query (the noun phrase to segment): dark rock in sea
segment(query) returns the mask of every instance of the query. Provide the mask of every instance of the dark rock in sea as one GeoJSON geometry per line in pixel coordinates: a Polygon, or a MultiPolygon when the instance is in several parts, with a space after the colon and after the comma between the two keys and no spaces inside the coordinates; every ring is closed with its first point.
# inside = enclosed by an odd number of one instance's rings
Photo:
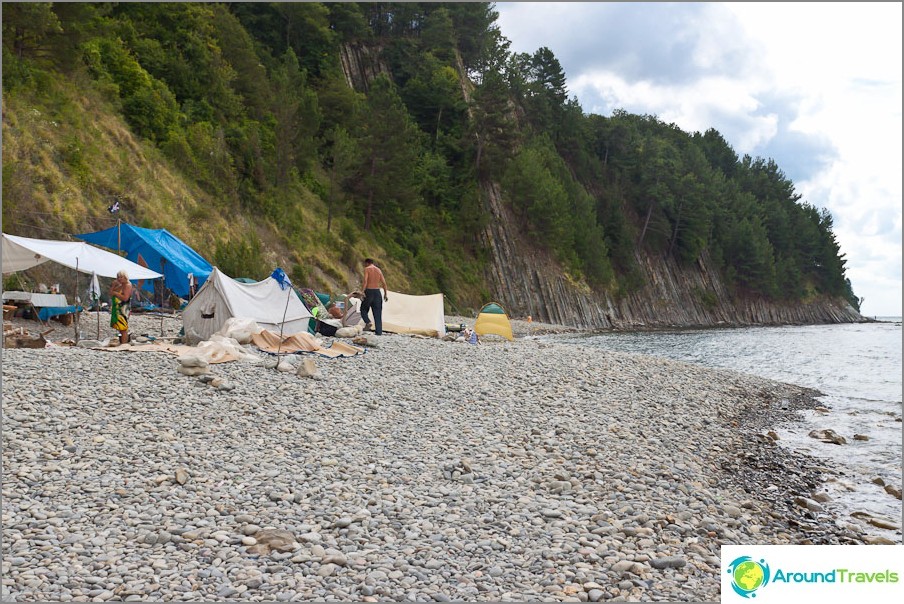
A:
{"type": "Polygon", "coordinates": [[[847,440],[842,436],[830,429],[825,429],[821,430],[814,430],[809,433],[809,437],[828,443],[839,445],[847,444],[847,440]]]}

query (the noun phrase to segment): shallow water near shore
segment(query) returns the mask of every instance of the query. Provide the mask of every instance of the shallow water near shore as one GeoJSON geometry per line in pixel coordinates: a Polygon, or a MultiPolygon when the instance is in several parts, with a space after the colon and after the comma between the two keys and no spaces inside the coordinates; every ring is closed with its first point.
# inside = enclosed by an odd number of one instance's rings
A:
{"type": "MultiPolygon", "coordinates": [[[[890,317],[878,323],[618,333],[574,334],[542,336],[559,342],[568,341],[610,350],[655,356],[713,367],[725,368],[818,390],[824,395],[818,398],[830,412],[811,410],[803,413],[803,420],[775,427],[781,445],[826,461],[826,466],[841,473],[839,480],[826,485],[835,505],[847,513],[864,512],[891,520],[901,526],[902,502],[873,482],[876,477],[900,490],[902,469],[902,333],[900,317],[890,317]],[[810,431],[831,429],[848,441],[843,445],[824,443],[809,436],[810,431]]],[[[869,531],[901,543],[902,532],[869,527],[869,531]]]]}

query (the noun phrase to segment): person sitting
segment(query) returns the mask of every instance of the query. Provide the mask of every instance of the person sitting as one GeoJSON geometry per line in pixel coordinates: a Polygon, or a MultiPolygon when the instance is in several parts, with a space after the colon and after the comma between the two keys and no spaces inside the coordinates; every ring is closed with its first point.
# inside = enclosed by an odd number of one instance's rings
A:
{"type": "Polygon", "coordinates": [[[335,319],[342,319],[344,314],[342,310],[338,306],[336,303],[332,303],[327,309],[331,317],[335,319]]]}

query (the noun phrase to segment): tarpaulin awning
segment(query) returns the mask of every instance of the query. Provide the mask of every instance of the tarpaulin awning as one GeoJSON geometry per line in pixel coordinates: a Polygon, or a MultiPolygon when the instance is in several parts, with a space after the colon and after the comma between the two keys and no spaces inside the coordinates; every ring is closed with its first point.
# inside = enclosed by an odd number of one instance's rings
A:
{"type": "MultiPolygon", "coordinates": [[[[397,333],[410,333],[435,337],[443,337],[445,333],[445,324],[443,294],[421,295],[409,295],[396,292],[388,291],[388,300],[383,302],[382,311],[382,330],[397,333]]],[[[367,318],[373,322],[372,312],[367,318]]]]}
{"type": "Polygon", "coordinates": [[[180,239],[165,229],[150,229],[124,223],[98,232],[75,235],[76,238],[111,249],[122,249],[130,261],[143,263],[150,268],[159,270],[164,275],[164,284],[178,296],[186,297],[190,295],[189,275],[193,275],[197,291],[207,279],[213,267],[208,261],[180,239]]]}
{"type": "Polygon", "coordinates": [[[87,274],[95,273],[101,277],[115,278],[120,270],[125,270],[130,280],[161,278],[162,274],[141,266],[117,255],[80,241],[72,242],[27,238],[2,233],[2,273],[9,273],[28,269],[48,261],[52,261],[87,274]]]}

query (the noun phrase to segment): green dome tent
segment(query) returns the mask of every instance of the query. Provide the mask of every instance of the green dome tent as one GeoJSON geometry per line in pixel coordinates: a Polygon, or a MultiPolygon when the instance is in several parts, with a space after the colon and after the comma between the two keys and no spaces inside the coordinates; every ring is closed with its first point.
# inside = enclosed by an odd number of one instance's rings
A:
{"type": "Polygon", "coordinates": [[[505,311],[499,303],[495,302],[491,302],[483,306],[478,316],[475,324],[474,331],[480,336],[488,334],[498,335],[512,341],[514,338],[510,321],[505,311]]]}

